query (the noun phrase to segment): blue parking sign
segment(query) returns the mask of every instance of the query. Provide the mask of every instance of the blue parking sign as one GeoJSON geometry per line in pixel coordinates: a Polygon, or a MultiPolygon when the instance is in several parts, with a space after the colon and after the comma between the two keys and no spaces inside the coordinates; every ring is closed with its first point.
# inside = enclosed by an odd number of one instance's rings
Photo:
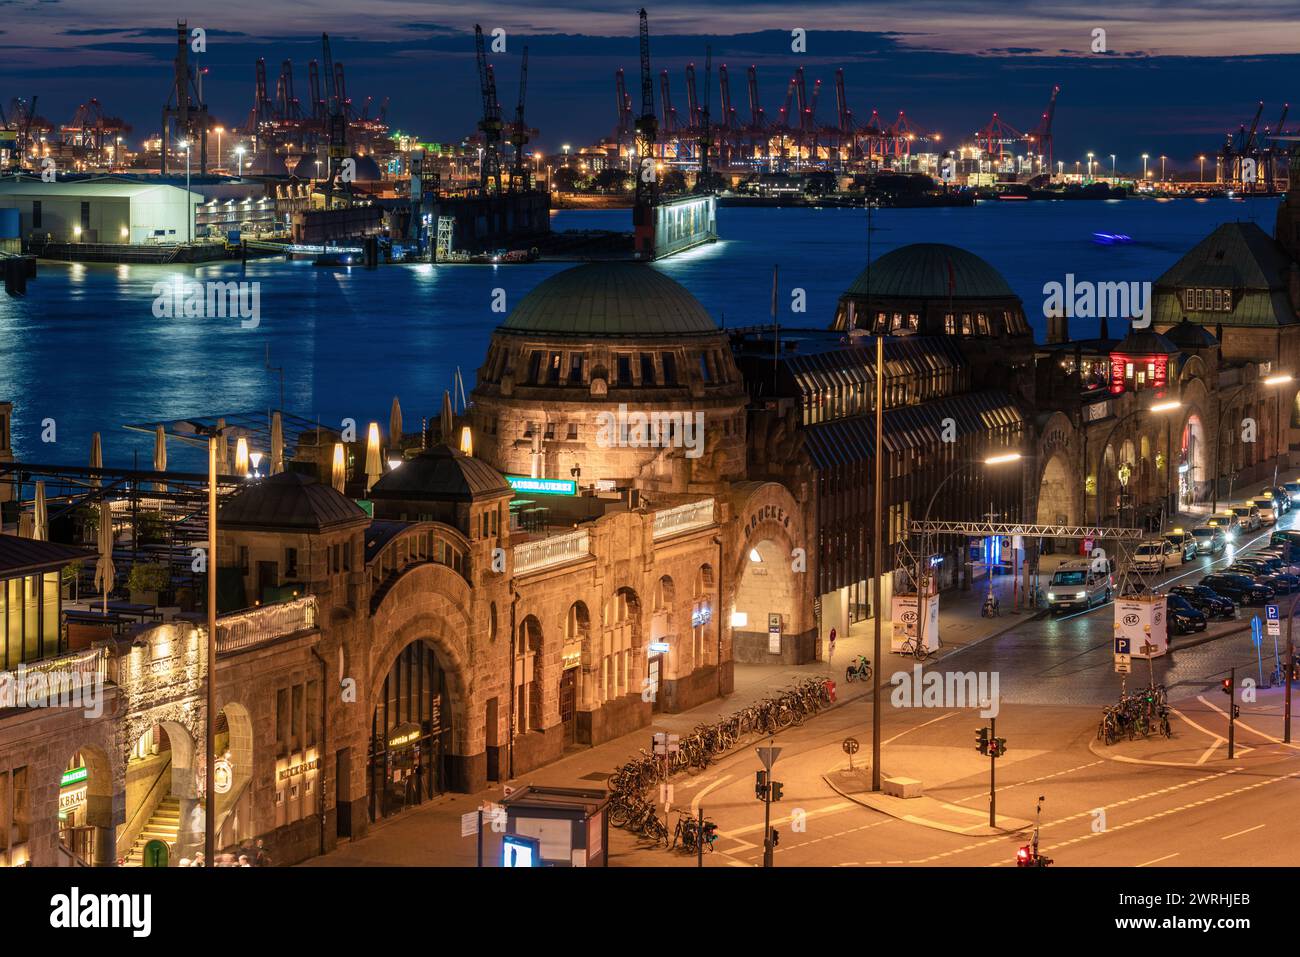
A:
{"type": "Polygon", "coordinates": [[[1115,636],[1115,648],[1114,653],[1117,655],[1126,655],[1130,654],[1130,639],[1127,637],[1115,636]]]}
{"type": "Polygon", "coordinates": [[[1274,620],[1280,620],[1279,605],[1275,604],[1269,604],[1265,606],[1266,612],[1266,618],[1271,621],[1274,620]]]}

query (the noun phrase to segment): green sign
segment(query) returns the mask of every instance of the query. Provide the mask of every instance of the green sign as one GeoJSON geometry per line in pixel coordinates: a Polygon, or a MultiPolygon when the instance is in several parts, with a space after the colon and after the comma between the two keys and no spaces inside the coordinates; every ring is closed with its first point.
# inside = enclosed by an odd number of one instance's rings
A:
{"type": "Polygon", "coordinates": [[[363,509],[369,517],[373,519],[374,515],[374,504],[372,500],[354,500],[359,507],[363,509]]]}
{"type": "Polygon", "coordinates": [[[82,766],[77,768],[64,772],[61,777],[60,787],[64,787],[84,781],[88,778],[88,770],[86,766],[82,766]]]}
{"type": "Polygon", "coordinates": [[[159,839],[152,839],[145,846],[143,856],[143,867],[167,867],[169,860],[169,851],[166,842],[159,839]]]}
{"type": "Polygon", "coordinates": [[[562,495],[573,496],[577,493],[577,481],[557,479],[535,478],[506,475],[506,480],[515,491],[536,494],[562,495]]]}

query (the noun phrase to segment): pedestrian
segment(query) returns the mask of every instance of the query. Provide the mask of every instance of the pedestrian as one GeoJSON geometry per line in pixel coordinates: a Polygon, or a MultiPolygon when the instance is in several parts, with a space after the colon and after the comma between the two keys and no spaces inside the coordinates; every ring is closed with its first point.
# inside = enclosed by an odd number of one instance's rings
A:
{"type": "Polygon", "coordinates": [[[254,865],[260,867],[271,866],[271,859],[265,848],[264,839],[257,839],[254,860],[254,865]]]}
{"type": "Polygon", "coordinates": [[[836,629],[832,627],[829,633],[829,645],[828,664],[833,664],[833,659],[837,634],[836,629]]]}
{"type": "Polygon", "coordinates": [[[196,853],[194,859],[190,866],[195,867],[205,867],[204,859],[204,855],[201,851],[196,853]]]}
{"type": "Polygon", "coordinates": [[[248,856],[245,854],[240,854],[238,860],[238,867],[251,867],[248,856]]]}

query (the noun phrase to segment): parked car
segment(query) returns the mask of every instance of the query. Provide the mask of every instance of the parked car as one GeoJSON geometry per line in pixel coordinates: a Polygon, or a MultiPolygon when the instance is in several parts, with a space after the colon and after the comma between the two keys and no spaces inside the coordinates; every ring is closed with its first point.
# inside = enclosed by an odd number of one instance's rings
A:
{"type": "Polygon", "coordinates": [[[1286,546],[1292,549],[1292,555],[1300,558],[1300,530],[1288,529],[1275,529],[1270,536],[1269,544],[1273,546],[1286,546]]]}
{"type": "Polygon", "coordinates": [[[1180,596],[1196,608],[1211,617],[1230,618],[1235,617],[1236,605],[1231,599],[1219,594],[1206,585],[1178,585],[1170,588],[1170,594],[1180,596]]]}
{"type": "Polygon", "coordinates": [[[1259,510],[1254,504],[1245,504],[1231,507],[1232,512],[1237,518],[1241,529],[1248,533],[1258,531],[1262,525],[1259,510]]]}
{"type": "Polygon", "coordinates": [[[1279,564],[1278,570],[1294,574],[1300,571],[1300,549],[1293,549],[1286,545],[1264,547],[1251,553],[1251,557],[1276,559],[1279,564]]]}
{"type": "Polygon", "coordinates": [[[1208,622],[1206,614],[1197,609],[1181,596],[1176,594],[1168,594],[1166,599],[1167,618],[1174,635],[1180,635],[1205,630],[1208,622]]]}
{"type": "Polygon", "coordinates": [[[1057,570],[1050,581],[1047,591],[1048,606],[1054,612],[1075,608],[1090,608],[1095,604],[1103,603],[1111,599],[1113,586],[1110,574],[1100,563],[1087,560],[1077,560],[1064,563],[1057,570]]]}
{"type": "Polygon", "coordinates": [[[1300,578],[1275,569],[1266,559],[1252,557],[1235,560],[1229,567],[1228,571],[1255,576],[1259,580],[1270,587],[1279,594],[1290,594],[1300,587],[1300,578]]]}
{"type": "Polygon", "coordinates": [[[1239,605],[1258,605],[1267,603],[1276,595],[1272,588],[1258,582],[1252,577],[1237,573],[1223,572],[1225,573],[1206,575],[1199,583],[1208,587],[1217,593],[1229,598],[1239,605]]]}
{"type": "Polygon", "coordinates": [[[1167,569],[1179,567],[1185,560],[1183,554],[1170,542],[1164,538],[1143,541],[1137,546],[1132,559],[1132,567],[1139,572],[1158,573],[1167,569]]]}
{"type": "Polygon", "coordinates": [[[1195,559],[1198,553],[1198,542],[1193,534],[1178,527],[1163,537],[1172,544],[1181,556],[1181,563],[1186,563],[1195,559]]]}
{"type": "Polygon", "coordinates": [[[1220,527],[1207,524],[1193,528],[1191,535],[1196,540],[1198,554],[1218,555],[1224,551],[1227,543],[1227,538],[1224,530],[1220,527]]]}
{"type": "Polygon", "coordinates": [[[1259,518],[1262,526],[1273,526],[1276,522],[1278,517],[1278,511],[1281,507],[1273,496],[1269,495],[1259,497],[1253,500],[1253,504],[1258,511],[1259,518]]]}

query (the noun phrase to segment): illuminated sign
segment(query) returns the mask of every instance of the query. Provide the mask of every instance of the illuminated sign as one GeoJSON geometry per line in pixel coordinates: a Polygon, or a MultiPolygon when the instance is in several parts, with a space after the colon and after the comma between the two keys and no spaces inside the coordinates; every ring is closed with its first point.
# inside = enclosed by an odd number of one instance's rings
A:
{"type": "Polygon", "coordinates": [[[577,489],[577,483],[573,480],[535,478],[506,475],[506,480],[515,491],[536,494],[564,495],[571,496],[576,495],[577,489]]]}
{"type": "Polygon", "coordinates": [[[88,786],[84,785],[65,793],[61,793],[59,797],[58,808],[61,815],[76,808],[85,803],[87,796],[88,786]]]}
{"type": "Polygon", "coordinates": [[[60,786],[64,787],[84,781],[88,778],[88,770],[86,766],[83,766],[64,772],[61,777],[60,786]]]}
{"type": "Polygon", "coordinates": [[[692,627],[698,627],[708,623],[711,619],[711,606],[704,606],[692,612],[692,627]]]}
{"type": "Polygon", "coordinates": [[[665,654],[669,652],[670,648],[669,643],[663,642],[651,642],[648,646],[650,654],[665,654]]]}
{"type": "Polygon", "coordinates": [[[539,839],[510,834],[506,834],[503,838],[503,846],[502,851],[503,857],[502,866],[509,868],[535,867],[540,866],[540,843],[539,839]]]}
{"type": "Polygon", "coordinates": [[[285,768],[278,773],[278,779],[281,780],[297,775],[318,769],[319,760],[317,757],[285,768]]]}
{"type": "Polygon", "coordinates": [[[399,749],[413,744],[420,738],[421,734],[419,726],[415,724],[405,724],[394,729],[387,742],[390,749],[399,749]]]}

